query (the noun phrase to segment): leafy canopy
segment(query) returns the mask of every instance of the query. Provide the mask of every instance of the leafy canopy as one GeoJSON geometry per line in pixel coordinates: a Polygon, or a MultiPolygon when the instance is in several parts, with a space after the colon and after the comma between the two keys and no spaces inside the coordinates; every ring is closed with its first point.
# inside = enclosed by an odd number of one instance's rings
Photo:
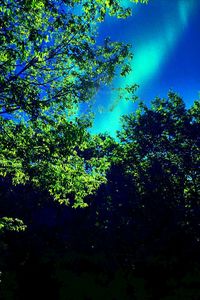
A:
{"type": "Polygon", "coordinates": [[[123,125],[122,130],[118,132],[118,141],[105,137],[104,148],[100,149],[99,158],[105,154],[109,159],[111,167],[107,173],[107,183],[99,189],[96,196],[89,209],[88,218],[93,225],[84,227],[95,230],[90,242],[98,249],[108,247],[111,254],[123,248],[133,256],[135,250],[145,256],[150,254],[152,250],[156,251],[176,238],[190,236],[193,245],[198,245],[200,238],[199,224],[200,208],[200,174],[199,170],[200,160],[200,102],[195,100],[191,107],[187,108],[181,97],[171,91],[166,99],[157,98],[151,102],[150,107],[141,102],[137,111],[123,117],[123,125]],[[99,236],[101,236],[101,240],[99,244],[99,236]],[[104,237],[105,242],[101,243],[104,237]]]}
{"type": "Polygon", "coordinates": [[[107,38],[102,45],[97,45],[97,25],[104,20],[106,14],[123,18],[130,16],[131,10],[123,8],[119,1],[113,0],[93,0],[89,1],[81,0],[67,0],[63,1],[47,0],[33,1],[21,0],[16,1],[8,0],[1,0],[0,10],[0,114],[10,114],[16,111],[22,111],[32,118],[37,118],[43,109],[49,109],[51,105],[56,103],[58,109],[71,109],[75,103],[90,101],[101,85],[110,83],[118,67],[124,63],[126,58],[130,58],[129,46],[118,42],[113,42],[107,38]]]}
{"type": "Polygon", "coordinates": [[[151,107],[141,104],[137,112],[123,117],[123,130],[117,134],[120,140],[120,146],[116,153],[119,153],[117,161],[122,161],[127,173],[132,176],[134,184],[138,193],[142,197],[148,197],[151,199],[158,197],[162,203],[167,202],[167,206],[177,207],[186,213],[184,222],[190,224],[190,220],[194,214],[199,211],[200,179],[199,167],[200,161],[200,124],[199,120],[200,112],[200,105],[196,100],[191,108],[187,109],[183,101],[177,94],[170,92],[167,99],[156,98],[152,103],[151,107]],[[119,154],[123,152],[123,157],[119,154]]]}
{"type": "Polygon", "coordinates": [[[62,115],[56,116],[56,123],[51,114],[43,123],[40,119],[34,122],[29,122],[28,125],[24,122],[17,124],[12,120],[0,120],[1,131],[0,140],[0,155],[1,165],[0,176],[11,176],[14,184],[24,184],[28,182],[49,191],[52,196],[61,203],[69,204],[69,194],[74,201],[74,207],[81,206],[85,206],[83,200],[86,195],[90,194],[96,190],[102,182],[105,182],[105,173],[109,165],[106,158],[96,159],[94,156],[89,159],[84,159],[80,153],[93,145],[97,146],[101,139],[97,137],[90,136],[86,130],[88,123],[88,119],[83,120],[69,121],[62,115]]]}
{"type": "MultiPolygon", "coordinates": [[[[97,38],[98,24],[104,20],[107,15],[125,18],[130,15],[131,10],[123,7],[123,1],[111,0],[93,0],[89,1],[81,0],[27,0],[1,0],[0,13],[0,136],[1,143],[0,150],[0,175],[12,177],[13,184],[24,184],[28,182],[36,186],[48,190],[55,199],[61,202],[69,203],[69,194],[71,198],[73,207],[85,206],[84,197],[94,192],[105,179],[105,172],[109,165],[106,157],[85,159],[81,153],[90,147],[102,143],[101,137],[92,137],[87,133],[87,129],[91,124],[90,117],[75,117],[78,103],[90,101],[103,84],[109,84],[120,67],[126,63],[132,56],[129,50],[129,46],[119,42],[113,42],[108,38],[101,44],[97,45],[97,38]]],[[[122,74],[126,75],[129,68],[125,68],[122,74]]]]}

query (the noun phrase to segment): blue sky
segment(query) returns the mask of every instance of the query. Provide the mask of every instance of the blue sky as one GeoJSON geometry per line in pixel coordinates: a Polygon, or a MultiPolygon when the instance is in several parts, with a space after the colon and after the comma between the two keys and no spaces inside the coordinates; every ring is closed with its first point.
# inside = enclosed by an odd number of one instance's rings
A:
{"type": "MultiPolygon", "coordinates": [[[[126,78],[120,77],[115,78],[114,83],[115,87],[123,87],[127,84],[137,83],[140,87],[137,93],[138,96],[147,103],[157,96],[166,97],[167,93],[170,89],[179,93],[183,98],[189,107],[198,97],[200,89],[200,61],[199,57],[200,53],[200,0],[149,0],[149,5],[132,5],[133,9],[133,13],[131,17],[126,20],[122,20],[111,18],[107,18],[106,22],[101,25],[100,30],[100,38],[109,36],[114,40],[119,40],[132,44],[133,50],[134,58],[131,64],[133,70],[126,78]]],[[[135,104],[125,101],[116,101],[116,95],[108,88],[99,91],[97,96],[95,105],[96,115],[93,129],[93,133],[106,132],[106,131],[115,136],[115,131],[120,128],[120,117],[134,110],[135,104]]],[[[130,1],[124,0],[125,5],[130,1]]]]}

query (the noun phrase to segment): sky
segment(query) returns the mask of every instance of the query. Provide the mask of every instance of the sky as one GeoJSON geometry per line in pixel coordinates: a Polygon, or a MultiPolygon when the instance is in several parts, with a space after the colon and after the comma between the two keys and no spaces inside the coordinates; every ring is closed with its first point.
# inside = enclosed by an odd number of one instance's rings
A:
{"type": "MultiPolygon", "coordinates": [[[[150,0],[148,5],[137,4],[132,4],[133,11],[132,16],[125,20],[109,18],[100,26],[99,30],[100,38],[110,36],[112,40],[121,41],[127,43],[131,43],[134,57],[131,63],[132,71],[128,76],[124,77],[117,76],[113,83],[115,87],[123,87],[129,84],[137,83],[139,87],[137,94],[141,100],[148,104],[156,97],[167,97],[168,90],[172,90],[182,96],[187,106],[191,106],[194,100],[199,99],[200,85],[200,17],[200,0],[150,0]]],[[[95,101],[95,116],[94,125],[92,129],[93,133],[102,133],[107,132],[113,136],[116,134],[116,130],[120,130],[120,118],[123,114],[127,114],[135,110],[136,104],[123,100],[117,101],[116,96],[109,88],[104,88],[98,91],[95,101]]],[[[127,0],[122,0],[125,6],[130,2],[127,0]]]]}

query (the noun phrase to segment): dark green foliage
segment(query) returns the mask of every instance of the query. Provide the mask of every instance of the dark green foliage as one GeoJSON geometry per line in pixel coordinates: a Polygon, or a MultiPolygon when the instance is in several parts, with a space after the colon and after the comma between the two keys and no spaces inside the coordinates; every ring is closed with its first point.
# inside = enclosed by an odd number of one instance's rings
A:
{"type": "Polygon", "coordinates": [[[182,99],[171,91],[167,100],[163,99],[157,99],[152,102],[152,107],[150,108],[143,106],[134,114],[124,117],[124,123],[122,132],[118,134],[123,145],[120,151],[124,151],[124,158],[123,162],[126,166],[126,172],[132,175],[136,187],[144,202],[140,202],[145,212],[149,208],[159,207],[161,209],[176,209],[176,221],[187,230],[197,230],[197,234],[196,239],[199,239],[199,227],[194,228],[192,224],[199,212],[200,178],[199,166],[200,148],[200,139],[199,134],[200,130],[199,117],[199,103],[196,101],[190,109],[186,109],[185,105],[182,99]]]}

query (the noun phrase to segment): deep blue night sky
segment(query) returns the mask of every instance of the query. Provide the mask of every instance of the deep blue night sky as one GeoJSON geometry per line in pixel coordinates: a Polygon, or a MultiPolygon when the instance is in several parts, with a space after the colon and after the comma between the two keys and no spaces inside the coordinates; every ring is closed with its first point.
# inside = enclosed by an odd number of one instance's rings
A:
{"type": "MultiPolygon", "coordinates": [[[[100,26],[100,39],[109,36],[114,40],[119,40],[127,43],[131,43],[133,47],[134,58],[132,62],[132,71],[126,78],[122,77],[117,77],[114,82],[115,87],[122,87],[128,84],[136,83],[140,85],[137,95],[147,103],[157,96],[166,97],[169,90],[171,89],[181,95],[188,106],[199,97],[200,85],[200,61],[199,57],[200,51],[200,0],[149,0],[149,5],[133,4],[133,15],[126,20],[122,20],[111,18],[107,18],[105,23],[100,26]]],[[[99,91],[97,96],[95,105],[96,115],[94,125],[92,131],[96,133],[108,131],[111,135],[115,135],[115,131],[120,128],[120,116],[134,110],[135,104],[125,101],[116,102],[116,96],[107,88],[99,91]]],[[[130,1],[123,0],[125,5],[130,1]]]]}

